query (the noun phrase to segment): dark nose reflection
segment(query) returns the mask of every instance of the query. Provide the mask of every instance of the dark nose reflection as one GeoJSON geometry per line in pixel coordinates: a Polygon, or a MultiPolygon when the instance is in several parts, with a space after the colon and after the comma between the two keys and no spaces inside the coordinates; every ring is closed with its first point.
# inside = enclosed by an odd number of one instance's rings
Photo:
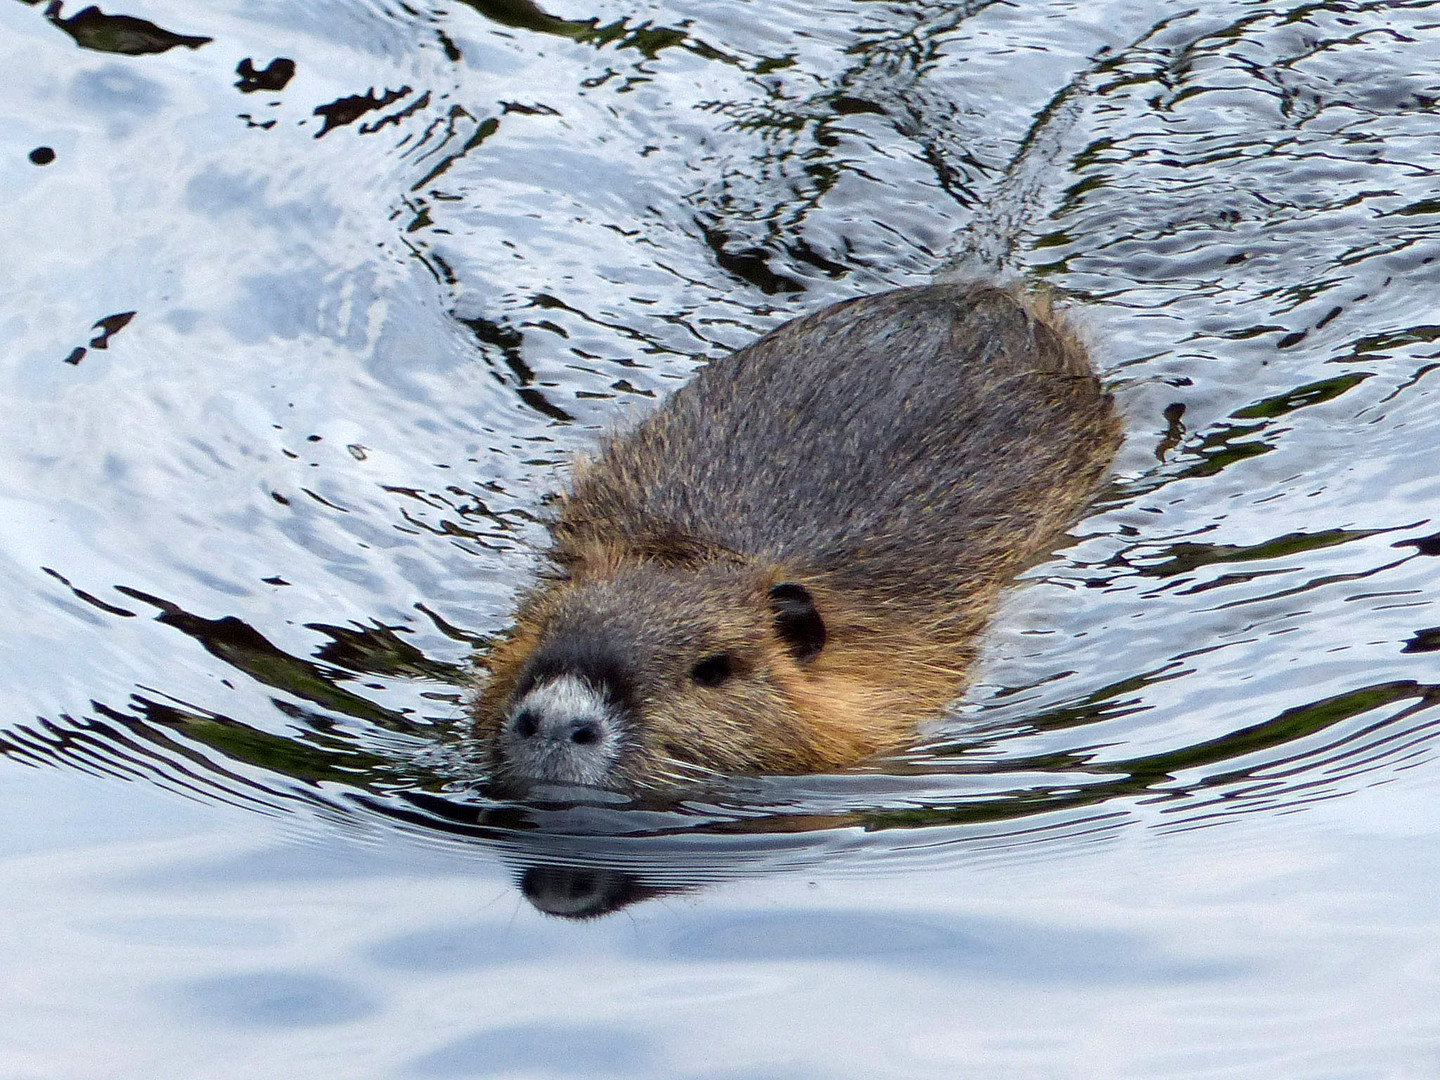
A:
{"type": "Polygon", "coordinates": [[[580,920],[601,917],[643,900],[680,890],[646,885],[638,875],[617,869],[558,865],[537,865],[521,872],[518,883],[522,895],[540,912],[557,917],[580,920]]]}

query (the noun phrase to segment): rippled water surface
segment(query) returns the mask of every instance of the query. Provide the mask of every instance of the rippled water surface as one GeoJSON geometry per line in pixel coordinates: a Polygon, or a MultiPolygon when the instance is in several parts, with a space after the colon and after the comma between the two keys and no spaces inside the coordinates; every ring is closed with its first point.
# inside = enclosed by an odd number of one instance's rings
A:
{"type": "Polygon", "coordinates": [[[0,1075],[7,1077],[1426,1077],[1440,1075],[1440,605],[1440,272],[1440,3],[901,2],[443,3],[125,0],[125,7],[0,0],[1,563],[0,738],[0,1075]],[[537,521],[570,453],[653,404],[693,369],[799,312],[892,286],[978,273],[1041,281],[1071,305],[1126,413],[1128,438],[1112,481],[1063,546],[1007,598],[967,696],[906,753],[836,777],[734,779],[668,805],[492,801],[459,726],[471,651],[498,631],[544,537],[537,521]]]}

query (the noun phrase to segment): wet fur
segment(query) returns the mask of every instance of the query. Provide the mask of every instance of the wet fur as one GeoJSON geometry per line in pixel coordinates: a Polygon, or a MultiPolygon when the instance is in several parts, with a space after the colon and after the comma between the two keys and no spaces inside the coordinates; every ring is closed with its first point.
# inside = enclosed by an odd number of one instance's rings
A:
{"type": "Polygon", "coordinates": [[[642,663],[639,707],[644,718],[619,783],[645,784],[715,771],[807,772],[841,767],[903,743],[919,720],[934,715],[959,692],[979,634],[1000,590],[1074,519],[1109,464],[1120,439],[1120,422],[1079,345],[1044,303],[989,286],[936,285],[852,300],[787,324],[726,359],[708,365],[632,431],[607,440],[590,459],[580,461],[550,527],[549,567],[519,605],[513,628],[486,658],[490,676],[473,706],[477,736],[491,743],[524,665],[552,626],[578,626],[614,642],[642,663]],[[766,592],[781,581],[804,586],[824,620],[827,641],[815,658],[797,660],[774,628],[766,592]],[[686,681],[696,656],[723,649],[743,658],[744,675],[716,691],[686,681]]]}

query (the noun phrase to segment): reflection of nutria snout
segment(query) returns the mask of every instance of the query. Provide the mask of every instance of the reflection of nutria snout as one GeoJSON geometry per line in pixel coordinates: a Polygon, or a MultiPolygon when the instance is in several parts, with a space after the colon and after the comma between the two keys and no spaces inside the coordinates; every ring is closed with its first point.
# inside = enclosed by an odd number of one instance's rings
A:
{"type": "Polygon", "coordinates": [[[612,438],[581,463],[551,525],[550,569],[521,601],[512,630],[488,655],[489,678],[473,705],[475,728],[501,780],[534,780],[627,788],[719,771],[796,773],[840,767],[903,742],[918,720],[935,714],[958,692],[978,634],[1000,588],[1045,550],[1077,514],[1114,455],[1121,426],[1084,353],[1045,306],[988,285],[935,285],[848,301],[783,326],[730,357],[709,365],[631,432],[612,438]]]}

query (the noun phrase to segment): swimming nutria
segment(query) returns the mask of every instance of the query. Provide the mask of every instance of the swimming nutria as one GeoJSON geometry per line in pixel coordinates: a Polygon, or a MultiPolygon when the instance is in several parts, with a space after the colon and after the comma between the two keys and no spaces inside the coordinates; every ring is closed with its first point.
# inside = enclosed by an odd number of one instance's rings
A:
{"type": "Polygon", "coordinates": [[[708,365],[632,431],[607,439],[591,459],[581,461],[550,525],[549,568],[519,604],[513,627],[488,655],[489,678],[472,706],[476,730],[500,782],[534,780],[626,789],[718,772],[800,773],[841,767],[902,743],[918,720],[934,715],[959,692],[979,632],[999,591],[1071,522],[1115,455],[1121,426],[1083,351],[1046,305],[991,285],[912,287],[840,303],[784,325],[726,359],[708,365]]]}

